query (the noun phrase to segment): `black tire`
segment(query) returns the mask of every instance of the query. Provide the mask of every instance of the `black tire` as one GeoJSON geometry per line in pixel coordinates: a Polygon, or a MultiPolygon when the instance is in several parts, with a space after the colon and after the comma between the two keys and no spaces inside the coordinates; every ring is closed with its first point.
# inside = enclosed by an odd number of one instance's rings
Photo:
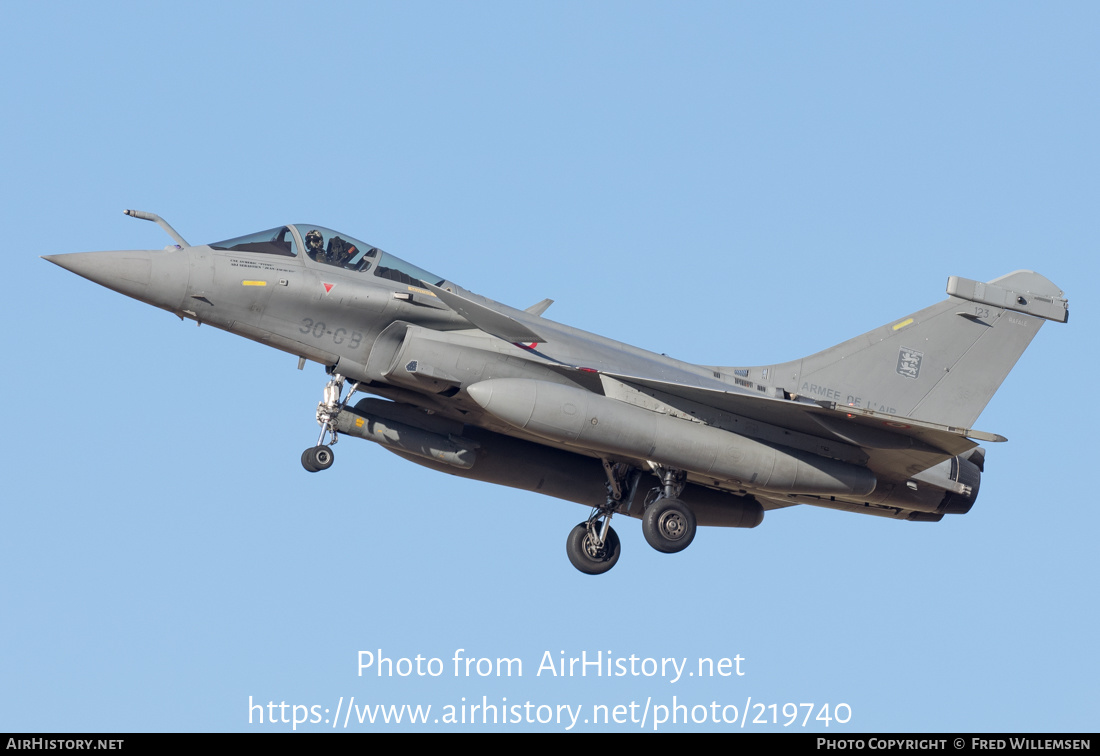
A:
{"type": "Polygon", "coordinates": [[[316,467],[313,466],[310,460],[314,448],[309,448],[304,450],[301,456],[301,463],[304,469],[309,472],[314,473],[318,471],[316,467]]]}
{"type": "Polygon", "coordinates": [[[316,472],[328,469],[334,463],[334,454],[331,448],[327,446],[317,446],[306,450],[303,454],[302,459],[302,463],[306,470],[312,472],[316,472]]]}
{"type": "Polygon", "coordinates": [[[609,528],[603,547],[599,549],[595,548],[588,533],[586,522],[582,522],[571,530],[567,539],[567,554],[570,562],[578,570],[585,574],[594,575],[602,574],[610,570],[617,562],[620,556],[621,546],[619,539],[613,528],[609,528]]]}
{"type": "Polygon", "coordinates": [[[676,553],[688,548],[695,536],[697,525],[694,513],[681,501],[676,499],[660,498],[646,510],[643,519],[643,534],[650,546],[661,553],[676,553]]]}

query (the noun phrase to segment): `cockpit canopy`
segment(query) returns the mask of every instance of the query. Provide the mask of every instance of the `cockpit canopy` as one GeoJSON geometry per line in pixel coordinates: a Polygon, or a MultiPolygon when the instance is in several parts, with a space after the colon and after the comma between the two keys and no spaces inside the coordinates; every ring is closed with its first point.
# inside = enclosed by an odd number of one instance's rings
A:
{"type": "Polygon", "coordinates": [[[315,262],[361,273],[373,272],[374,275],[401,283],[416,285],[422,280],[440,286],[444,279],[350,236],[324,227],[308,224],[298,224],[266,230],[248,235],[210,244],[212,248],[220,250],[269,254],[296,257],[299,252],[299,244],[306,250],[306,255],[315,262]]]}
{"type": "Polygon", "coordinates": [[[297,246],[290,231],[289,227],[281,227],[209,244],[213,249],[242,252],[256,252],[289,256],[294,256],[298,254],[297,246]]]}

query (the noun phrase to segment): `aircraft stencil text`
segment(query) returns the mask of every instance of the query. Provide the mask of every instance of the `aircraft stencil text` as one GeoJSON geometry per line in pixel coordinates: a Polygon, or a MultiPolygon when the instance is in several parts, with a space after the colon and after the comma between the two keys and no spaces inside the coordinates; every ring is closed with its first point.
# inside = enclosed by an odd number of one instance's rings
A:
{"type": "Polygon", "coordinates": [[[823,397],[841,404],[859,408],[870,409],[888,414],[897,414],[896,408],[874,399],[869,399],[851,394],[845,394],[837,389],[808,382],[803,382],[800,389],[802,393],[823,397]]]}
{"type": "Polygon", "coordinates": [[[300,333],[312,336],[317,339],[323,339],[328,335],[334,344],[339,345],[347,341],[349,348],[354,349],[358,347],[362,339],[362,334],[358,331],[349,331],[345,328],[340,327],[335,329],[328,328],[325,323],[308,317],[301,320],[302,324],[298,329],[300,333]]]}

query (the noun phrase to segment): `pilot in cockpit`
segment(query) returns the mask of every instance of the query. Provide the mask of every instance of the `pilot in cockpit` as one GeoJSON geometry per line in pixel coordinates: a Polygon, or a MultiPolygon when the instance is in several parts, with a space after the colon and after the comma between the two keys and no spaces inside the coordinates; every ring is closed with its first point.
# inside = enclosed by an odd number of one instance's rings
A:
{"type": "Polygon", "coordinates": [[[323,247],[324,243],[322,234],[317,230],[311,230],[306,235],[305,239],[307,247],[307,252],[311,259],[321,262],[327,262],[323,247]]]}

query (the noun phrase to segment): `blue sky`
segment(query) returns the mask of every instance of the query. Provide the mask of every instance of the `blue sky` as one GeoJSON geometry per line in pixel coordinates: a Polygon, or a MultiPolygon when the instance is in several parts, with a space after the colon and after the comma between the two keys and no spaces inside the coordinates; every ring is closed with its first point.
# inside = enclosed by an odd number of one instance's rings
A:
{"type": "MultiPolygon", "coordinates": [[[[0,731],[291,730],[291,724],[249,722],[249,700],[330,709],[356,704],[432,705],[432,720],[462,703],[587,707],[574,730],[651,730],[660,705],[748,707],[746,730],[783,731],[783,703],[848,704],[851,720],[828,731],[1095,731],[1098,693],[1093,404],[1098,185],[1098,7],[1087,3],[283,3],[95,4],[46,2],[3,7],[0,213],[11,236],[4,302],[3,503],[0,514],[0,731]],[[192,242],[212,241],[298,221],[344,230],[477,292],[519,307],[553,297],[550,318],[683,359],[712,364],[768,364],[809,354],[939,300],[948,275],[987,280],[1019,268],[1036,269],[1065,289],[1074,313],[1068,326],[1046,325],[976,425],[1011,439],[990,449],[979,500],[970,514],[923,526],[798,507],[770,514],[757,530],[702,529],[689,551],[669,557],[647,548],[636,521],[616,521],[624,554],[611,574],[590,579],[567,564],[564,538],[587,511],[577,505],[430,472],[352,438],[338,445],[336,466],[321,476],[303,472],[298,454],[317,437],[313,413],[326,378],[321,368],[222,332],[186,323],[48,265],[38,255],[99,249],[158,248],[171,242],[156,226],[123,217],[125,207],[160,213],[192,242]],[[536,674],[542,657],[602,652],[621,658],[743,658],[743,676],[671,680],[648,676],[555,678],[536,674]],[[389,658],[440,658],[440,677],[358,676],[359,651],[380,651],[389,658]],[[523,677],[455,677],[451,660],[458,648],[469,658],[521,658],[523,677]],[[584,724],[593,706],[650,702],[646,723],[584,724]]],[[[481,724],[359,725],[347,729],[482,730],[481,724]]],[[[558,720],[500,725],[501,730],[562,731],[558,720]]],[[[661,730],[740,729],[740,725],[668,722],[661,730]]]]}

